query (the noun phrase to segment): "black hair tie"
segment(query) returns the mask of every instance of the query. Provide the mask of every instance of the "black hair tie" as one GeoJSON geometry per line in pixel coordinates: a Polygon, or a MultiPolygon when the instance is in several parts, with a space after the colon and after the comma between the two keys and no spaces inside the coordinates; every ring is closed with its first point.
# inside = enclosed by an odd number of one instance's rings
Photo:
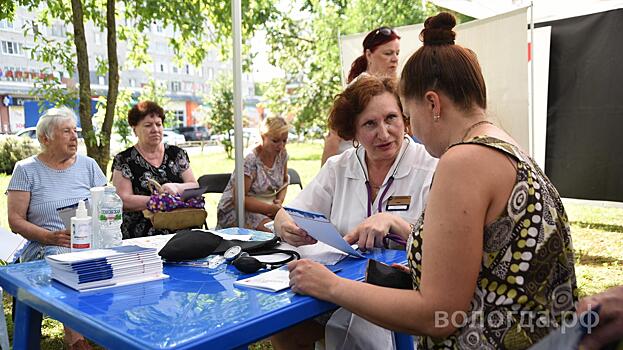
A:
{"type": "Polygon", "coordinates": [[[443,45],[451,45],[455,44],[455,40],[453,39],[441,39],[437,40],[426,40],[424,41],[424,45],[434,46],[443,45]]]}

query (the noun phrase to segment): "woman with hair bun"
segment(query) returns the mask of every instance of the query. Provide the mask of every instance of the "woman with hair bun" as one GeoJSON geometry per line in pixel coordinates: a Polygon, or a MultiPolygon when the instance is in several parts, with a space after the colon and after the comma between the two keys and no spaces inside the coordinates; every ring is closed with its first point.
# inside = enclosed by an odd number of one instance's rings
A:
{"type": "MultiPolygon", "coordinates": [[[[363,54],[353,61],[348,75],[347,82],[349,84],[358,77],[364,75],[373,75],[381,78],[386,77],[395,77],[397,73],[398,62],[398,58],[400,50],[400,36],[392,29],[388,27],[380,27],[373,30],[367,34],[363,41],[363,54]]],[[[342,139],[335,130],[330,129],[329,133],[325,139],[325,143],[320,165],[323,165],[329,157],[340,154],[351,147],[351,143],[342,139]]]]}
{"type": "MultiPolygon", "coordinates": [[[[418,349],[527,349],[574,314],[577,295],[573,251],[568,220],[558,192],[543,172],[512,137],[487,120],[485,82],[475,54],[470,50],[454,44],[455,17],[445,12],[426,20],[420,37],[424,44],[407,61],[401,76],[400,95],[412,127],[430,154],[439,160],[424,213],[409,231],[386,222],[386,230],[402,236],[407,242],[408,270],[413,280],[413,290],[390,289],[340,278],[320,264],[304,259],[290,263],[290,284],[294,292],[313,296],[341,306],[378,325],[418,336],[418,349]]],[[[371,239],[361,235],[357,237],[344,237],[351,242],[371,239]]]]}

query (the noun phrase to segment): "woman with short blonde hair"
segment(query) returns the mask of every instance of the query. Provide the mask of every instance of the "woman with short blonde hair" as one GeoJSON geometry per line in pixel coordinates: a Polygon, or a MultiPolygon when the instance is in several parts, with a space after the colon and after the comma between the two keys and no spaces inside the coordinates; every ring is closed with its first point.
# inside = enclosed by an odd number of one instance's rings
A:
{"type": "MultiPolygon", "coordinates": [[[[272,116],[264,119],[261,123],[259,129],[261,137],[261,143],[254,147],[244,159],[245,209],[245,227],[265,231],[271,231],[263,225],[273,220],[275,215],[281,208],[286,195],[288,181],[287,168],[287,152],[285,147],[288,137],[289,125],[283,117],[277,116],[272,116]]],[[[221,228],[237,226],[237,222],[234,199],[235,198],[234,189],[235,173],[232,173],[230,180],[219,202],[217,210],[218,221],[217,227],[221,228]]]]}

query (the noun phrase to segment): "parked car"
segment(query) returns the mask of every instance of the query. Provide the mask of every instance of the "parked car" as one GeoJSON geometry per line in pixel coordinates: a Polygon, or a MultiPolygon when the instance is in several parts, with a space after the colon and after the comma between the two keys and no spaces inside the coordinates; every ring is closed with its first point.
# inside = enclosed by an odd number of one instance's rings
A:
{"type": "MultiPolygon", "coordinates": [[[[34,140],[37,140],[36,131],[36,127],[29,127],[18,131],[15,135],[15,136],[22,137],[28,137],[34,140]]],[[[79,139],[83,139],[82,134],[82,129],[78,127],[77,130],[77,134],[79,139]]]]}
{"type": "Polygon", "coordinates": [[[196,125],[194,126],[189,126],[179,127],[174,130],[184,136],[186,141],[193,141],[210,140],[210,134],[208,130],[205,126],[196,125]]]}
{"type": "MultiPolygon", "coordinates": [[[[39,142],[36,133],[36,127],[28,127],[17,132],[14,136],[21,137],[26,137],[32,139],[35,144],[39,147],[39,142]]],[[[82,129],[77,127],[78,145],[78,153],[82,154],[86,154],[86,147],[84,139],[82,135],[82,129]]]]}
{"type": "Polygon", "coordinates": [[[123,151],[132,145],[137,143],[138,139],[133,133],[127,136],[127,142],[123,141],[120,135],[114,132],[111,136],[110,145],[110,153],[112,157],[119,153],[123,151]]]}
{"type": "MultiPolygon", "coordinates": [[[[257,143],[261,142],[261,139],[258,128],[243,128],[242,134],[243,138],[243,147],[248,147],[257,143]]],[[[228,139],[227,134],[217,134],[211,136],[211,139],[220,142],[224,140],[228,139]]],[[[229,129],[229,139],[231,139],[232,143],[235,143],[234,129],[229,129]]]]}
{"type": "MultiPolygon", "coordinates": [[[[129,147],[137,142],[136,136],[132,134],[128,136],[128,143],[123,142],[118,134],[114,133],[111,135],[110,150],[110,155],[113,156],[129,147]]],[[[30,127],[21,130],[17,132],[14,136],[19,137],[26,137],[31,138],[36,145],[39,146],[38,140],[36,136],[36,127],[30,127]]],[[[87,154],[85,141],[82,135],[82,129],[77,127],[78,141],[78,153],[85,155],[87,154]]]]}
{"type": "Polygon", "coordinates": [[[185,136],[176,132],[172,130],[164,130],[163,135],[163,143],[166,144],[173,145],[177,145],[182,144],[186,142],[186,140],[185,136]]]}

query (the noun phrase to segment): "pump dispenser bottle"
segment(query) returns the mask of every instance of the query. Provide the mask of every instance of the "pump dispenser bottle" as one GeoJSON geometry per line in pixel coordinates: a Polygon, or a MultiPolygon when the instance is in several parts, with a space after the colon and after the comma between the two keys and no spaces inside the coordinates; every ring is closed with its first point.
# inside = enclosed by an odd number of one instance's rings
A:
{"type": "Polygon", "coordinates": [[[92,220],[90,216],[88,216],[84,200],[80,200],[76,211],[76,215],[71,218],[71,242],[70,244],[72,252],[90,249],[92,246],[92,220]]]}

